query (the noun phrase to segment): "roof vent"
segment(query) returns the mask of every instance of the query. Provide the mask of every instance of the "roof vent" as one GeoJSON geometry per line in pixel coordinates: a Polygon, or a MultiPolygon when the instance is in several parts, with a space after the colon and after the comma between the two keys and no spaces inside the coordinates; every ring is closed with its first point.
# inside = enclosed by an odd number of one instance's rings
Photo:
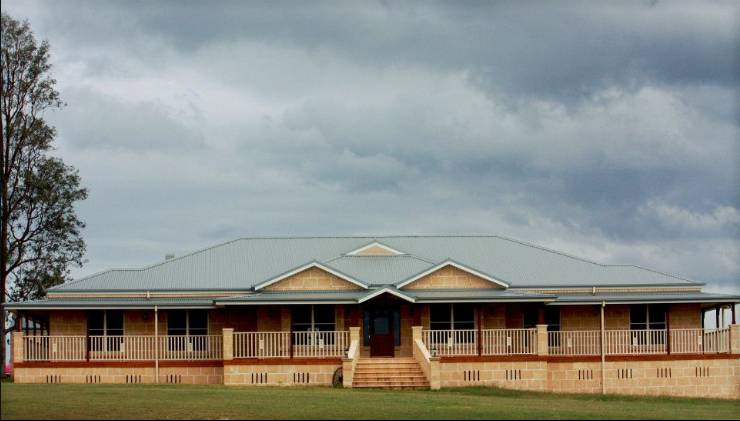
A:
{"type": "Polygon", "coordinates": [[[175,255],[173,254],[166,254],[165,257],[165,261],[171,260],[175,258],[175,255]]]}

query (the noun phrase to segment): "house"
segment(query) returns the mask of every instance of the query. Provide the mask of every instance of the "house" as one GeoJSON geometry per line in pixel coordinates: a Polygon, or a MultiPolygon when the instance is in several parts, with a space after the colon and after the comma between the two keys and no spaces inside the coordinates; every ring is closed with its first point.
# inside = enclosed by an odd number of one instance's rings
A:
{"type": "Polygon", "coordinates": [[[703,284],[664,273],[629,265],[604,265],[545,248],[497,236],[390,236],[370,237],[243,238],[138,269],[112,269],[51,288],[45,300],[11,303],[5,307],[23,320],[13,338],[14,379],[20,383],[199,383],[237,385],[330,385],[341,377],[345,387],[408,387],[429,388],[486,385],[539,391],[740,397],[740,328],[735,322],[734,306],[740,297],[702,292],[703,284]],[[730,308],[733,325],[704,327],[704,312],[730,308]]]}

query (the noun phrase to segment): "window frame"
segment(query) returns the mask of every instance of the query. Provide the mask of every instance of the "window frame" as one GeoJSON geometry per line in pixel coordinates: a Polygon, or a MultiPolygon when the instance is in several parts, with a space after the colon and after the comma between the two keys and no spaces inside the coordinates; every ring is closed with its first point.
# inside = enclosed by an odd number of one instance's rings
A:
{"type": "Polygon", "coordinates": [[[476,317],[478,309],[473,305],[466,303],[439,303],[439,304],[430,304],[429,321],[429,330],[476,330],[478,322],[476,317]],[[472,320],[455,320],[455,307],[469,307],[472,311],[472,320]],[[440,308],[447,305],[449,313],[449,319],[436,321],[432,319],[433,308],[435,307],[440,308]],[[459,323],[466,323],[464,324],[472,323],[472,327],[459,328],[455,325],[459,323]],[[445,325],[448,327],[444,329],[435,328],[435,325],[445,325]]]}
{"type": "Polygon", "coordinates": [[[545,322],[547,326],[547,332],[557,332],[561,330],[562,321],[561,308],[558,306],[545,306],[545,322]],[[557,317],[557,323],[550,323],[551,320],[555,318],[555,314],[557,317]]]}
{"type": "Polygon", "coordinates": [[[312,304],[304,306],[295,306],[291,312],[291,332],[309,332],[332,331],[336,331],[337,329],[336,307],[332,305],[318,305],[323,307],[332,309],[332,313],[333,322],[330,323],[326,322],[316,322],[316,312],[315,308],[317,305],[312,304]],[[298,308],[305,308],[306,306],[310,307],[310,322],[294,323],[294,311],[298,308]],[[310,327],[306,330],[303,329],[299,330],[294,329],[296,325],[310,327]],[[317,329],[317,326],[332,326],[332,329],[317,329]]]}
{"type": "MultiPolygon", "coordinates": [[[[210,315],[208,311],[204,310],[199,310],[184,309],[180,310],[169,310],[167,316],[167,336],[208,336],[210,333],[210,315]],[[205,316],[206,328],[204,334],[192,334],[190,324],[190,315],[191,311],[201,311],[205,316]],[[171,315],[176,312],[184,312],[185,316],[185,321],[184,334],[176,334],[174,335],[170,334],[171,329],[175,329],[176,328],[171,328],[170,323],[172,319],[171,315]]],[[[182,330],[179,327],[178,330],[182,330]]],[[[202,330],[199,327],[198,330],[202,330]]]]}
{"type": "Polygon", "coordinates": [[[106,337],[111,336],[116,337],[125,335],[126,327],[126,321],[125,314],[123,310],[109,310],[106,309],[102,310],[98,310],[88,311],[86,315],[86,331],[88,336],[104,336],[106,337]],[[102,335],[95,335],[91,334],[90,321],[90,315],[98,312],[102,313],[103,316],[102,329],[93,329],[96,330],[102,330],[102,335]],[[121,329],[115,329],[109,328],[108,323],[108,312],[117,312],[121,314],[121,329]],[[109,334],[108,331],[111,330],[117,331],[120,330],[120,334],[109,334]]]}
{"type": "Polygon", "coordinates": [[[660,304],[633,304],[629,306],[630,312],[630,318],[629,322],[630,326],[630,331],[639,330],[666,330],[668,325],[668,310],[667,306],[660,304]],[[633,309],[639,306],[644,308],[645,320],[644,322],[633,322],[633,309]],[[656,314],[662,314],[662,321],[651,321],[651,308],[655,313],[655,310],[661,310],[656,314]],[[645,328],[635,330],[634,325],[641,325],[645,328]],[[656,325],[662,325],[662,327],[653,327],[656,325]]]}
{"type": "Polygon", "coordinates": [[[86,330],[88,349],[93,349],[93,343],[102,348],[96,351],[105,352],[113,351],[116,352],[121,350],[121,346],[126,330],[126,319],[124,310],[112,310],[104,309],[89,311],[86,314],[86,330]],[[120,313],[121,324],[121,328],[109,328],[109,313],[120,313]],[[102,314],[102,328],[91,329],[90,324],[92,314],[102,314]],[[98,331],[103,334],[92,334],[91,330],[98,331]],[[102,340],[94,341],[93,337],[103,338],[102,340]],[[110,331],[116,331],[112,334],[110,331]]]}

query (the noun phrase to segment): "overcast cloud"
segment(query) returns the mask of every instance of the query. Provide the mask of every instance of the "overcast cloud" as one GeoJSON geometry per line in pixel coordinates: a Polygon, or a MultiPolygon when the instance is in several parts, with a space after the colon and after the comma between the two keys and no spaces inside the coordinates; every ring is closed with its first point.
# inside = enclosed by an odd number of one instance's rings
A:
{"type": "Polygon", "coordinates": [[[38,37],[50,40],[56,80],[67,107],[48,116],[58,129],[57,154],[79,169],[91,195],[78,209],[87,224],[88,263],[76,276],[111,267],[139,266],[241,236],[262,235],[403,234],[501,234],[604,262],[636,264],[710,283],[709,290],[740,291],[740,12],[738,2],[394,2],[137,2],[4,0],[2,11],[29,20],[38,37]]]}

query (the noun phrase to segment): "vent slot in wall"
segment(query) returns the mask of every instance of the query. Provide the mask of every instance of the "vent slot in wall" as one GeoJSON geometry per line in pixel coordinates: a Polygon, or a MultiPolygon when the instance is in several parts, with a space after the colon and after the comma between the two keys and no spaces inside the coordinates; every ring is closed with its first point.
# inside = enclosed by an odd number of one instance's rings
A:
{"type": "Polygon", "coordinates": [[[252,373],[251,376],[251,384],[267,384],[268,380],[268,373],[252,373]]]}
{"type": "Polygon", "coordinates": [[[464,381],[469,382],[475,382],[480,381],[480,371],[478,370],[464,370],[463,373],[464,381]]]}
{"type": "Polygon", "coordinates": [[[515,381],[517,380],[521,380],[522,376],[521,375],[521,370],[519,369],[515,369],[509,370],[508,368],[505,372],[506,376],[506,380],[511,380],[515,381]]]}
{"type": "Polygon", "coordinates": [[[309,384],[310,382],[310,373],[308,372],[295,372],[297,373],[293,373],[293,383],[296,384],[309,384]]]}
{"type": "Polygon", "coordinates": [[[671,378],[672,376],[671,368],[670,367],[668,368],[657,368],[657,377],[660,378],[671,378]]]}

